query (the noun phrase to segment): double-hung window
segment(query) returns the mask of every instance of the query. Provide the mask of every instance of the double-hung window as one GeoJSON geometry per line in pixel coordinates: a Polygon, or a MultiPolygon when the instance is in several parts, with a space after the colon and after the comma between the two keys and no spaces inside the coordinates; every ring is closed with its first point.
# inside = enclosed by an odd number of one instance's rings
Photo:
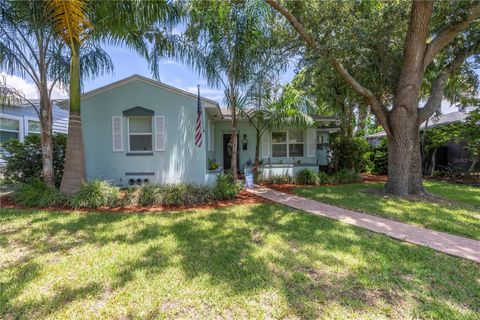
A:
{"type": "Polygon", "coordinates": [[[286,157],[288,156],[287,149],[288,151],[287,144],[287,131],[279,131],[277,132],[272,132],[272,157],[286,157]]]}
{"type": "Polygon", "coordinates": [[[33,134],[41,135],[41,126],[40,122],[36,120],[28,119],[27,122],[27,129],[28,129],[27,133],[28,135],[33,134]]]}
{"type": "Polygon", "coordinates": [[[151,116],[132,116],[128,118],[128,130],[129,152],[151,152],[153,143],[152,118],[151,116]]]}
{"type": "Polygon", "coordinates": [[[4,142],[9,141],[7,140],[14,139],[21,140],[21,128],[20,119],[17,119],[13,117],[10,117],[0,116],[0,145],[4,142]]]}
{"type": "Polygon", "coordinates": [[[291,157],[303,157],[304,155],[304,141],[303,130],[288,130],[288,156],[291,157]]]}
{"type": "Polygon", "coordinates": [[[304,157],[304,137],[303,130],[299,129],[290,129],[292,130],[280,131],[272,132],[272,157],[304,157]]]}

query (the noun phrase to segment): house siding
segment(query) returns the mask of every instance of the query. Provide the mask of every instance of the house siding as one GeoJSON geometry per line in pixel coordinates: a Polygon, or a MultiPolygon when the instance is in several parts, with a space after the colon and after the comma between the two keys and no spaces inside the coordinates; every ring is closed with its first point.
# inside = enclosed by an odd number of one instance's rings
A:
{"type": "MultiPolygon", "coordinates": [[[[10,106],[0,105],[0,116],[5,115],[6,117],[11,116],[18,118],[21,123],[21,130],[19,136],[19,140],[23,141],[28,134],[28,126],[27,124],[28,120],[34,120],[39,121],[38,115],[35,109],[31,106],[24,106],[20,107],[16,106],[10,106]]],[[[53,102],[52,111],[52,118],[53,120],[52,129],[54,133],[62,133],[67,134],[68,130],[68,123],[69,111],[62,109],[53,102]]],[[[4,160],[0,155],[0,166],[4,164],[4,160]]]]}
{"type": "MultiPolygon", "coordinates": [[[[302,165],[306,165],[310,167],[313,165],[328,165],[327,153],[327,149],[317,150],[315,157],[307,157],[307,129],[302,129],[304,138],[304,157],[272,157],[271,154],[267,155],[263,154],[262,148],[260,145],[260,159],[266,164],[270,162],[272,164],[277,164],[281,163],[286,164],[297,164],[298,160],[302,165]]],[[[245,134],[248,141],[247,150],[243,150],[241,141],[239,142],[239,168],[243,174],[245,165],[250,159],[253,164],[255,156],[256,130],[247,120],[240,120],[237,125],[240,141],[243,139],[243,135],[245,134]]],[[[223,134],[231,134],[231,120],[220,120],[215,122],[215,147],[214,158],[209,158],[217,161],[221,166],[225,167],[223,156],[223,134]]],[[[329,133],[320,129],[317,129],[317,136],[323,136],[323,140],[326,145],[329,141],[329,133]]],[[[271,137],[271,131],[267,131],[263,134],[271,137]]],[[[269,139],[270,147],[270,154],[271,152],[271,139],[269,139]]]]}
{"type": "MultiPolygon", "coordinates": [[[[13,115],[11,116],[21,117],[23,120],[23,135],[21,135],[22,138],[28,134],[27,130],[26,121],[32,118],[39,121],[39,117],[35,110],[32,106],[19,107],[9,106],[5,106],[1,105],[0,108],[0,114],[13,115]]],[[[61,108],[54,104],[52,108],[53,124],[53,132],[64,133],[66,134],[68,131],[68,120],[69,114],[68,110],[61,109],[61,108]]]]}
{"type": "Polygon", "coordinates": [[[208,184],[215,180],[206,171],[207,153],[207,137],[205,133],[201,148],[196,147],[194,142],[197,100],[141,81],[134,81],[115,87],[92,96],[88,96],[82,100],[82,117],[87,179],[107,179],[116,184],[126,186],[131,178],[147,178],[153,183],[187,183],[208,184]],[[154,111],[154,116],[165,116],[165,151],[154,151],[149,155],[143,155],[129,156],[128,145],[127,118],[123,116],[123,111],[138,106],[154,111]],[[123,126],[122,134],[124,150],[120,152],[114,152],[112,146],[112,116],[122,116],[123,126]]]}

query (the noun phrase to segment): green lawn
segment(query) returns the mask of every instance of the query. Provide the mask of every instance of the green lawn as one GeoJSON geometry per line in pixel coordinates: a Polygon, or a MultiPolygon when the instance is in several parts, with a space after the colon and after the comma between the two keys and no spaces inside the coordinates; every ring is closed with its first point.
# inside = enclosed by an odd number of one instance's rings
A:
{"type": "Polygon", "coordinates": [[[381,189],[384,185],[380,183],[372,184],[344,184],[346,185],[297,188],[292,190],[299,195],[326,203],[350,209],[422,226],[427,228],[450,233],[480,240],[480,188],[463,185],[428,181],[424,183],[428,191],[451,201],[433,202],[408,200],[395,197],[386,197],[363,192],[367,189],[381,189]]]}
{"type": "Polygon", "coordinates": [[[0,211],[0,319],[69,318],[113,319],[192,318],[293,318],[371,319],[394,318],[476,319],[480,314],[480,267],[475,263],[438,253],[429,249],[401,242],[335,221],[271,204],[257,204],[217,209],[148,214],[96,213],[69,213],[4,209],[0,211]]]}

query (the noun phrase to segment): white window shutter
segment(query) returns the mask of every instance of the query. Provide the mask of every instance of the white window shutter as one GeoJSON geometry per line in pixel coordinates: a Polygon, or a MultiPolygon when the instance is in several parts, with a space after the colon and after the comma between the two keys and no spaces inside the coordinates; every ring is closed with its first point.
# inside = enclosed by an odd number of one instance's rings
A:
{"type": "Polygon", "coordinates": [[[113,151],[115,152],[119,152],[123,151],[123,128],[122,130],[123,125],[122,116],[112,116],[112,137],[113,151]]]}
{"type": "Polygon", "coordinates": [[[164,116],[155,116],[155,151],[165,151],[165,120],[164,116]]]}
{"type": "Polygon", "coordinates": [[[262,134],[261,141],[261,146],[262,154],[262,158],[269,158],[270,156],[270,141],[269,137],[270,133],[267,131],[266,131],[262,134]]]}
{"type": "Polygon", "coordinates": [[[316,129],[314,128],[311,128],[307,129],[307,157],[316,157],[316,129]]]}
{"type": "Polygon", "coordinates": [[[214,125],[213,121],[209,120],[208,121],[208,133],[209,145],[208,150],[210,151],[214,151],[214,125]]]}

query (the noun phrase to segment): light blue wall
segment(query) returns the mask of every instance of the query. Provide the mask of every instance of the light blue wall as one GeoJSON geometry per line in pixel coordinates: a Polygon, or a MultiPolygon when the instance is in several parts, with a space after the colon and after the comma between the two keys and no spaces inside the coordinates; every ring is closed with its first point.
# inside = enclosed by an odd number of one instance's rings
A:
{"type": "MultiPolygon", "coordinates": [[[[247,135],[248,145],[247,150],[243,150],[241,142],[239,143],[240,163],[240,171],[243,172],[244,166],[249,159],[253,162],[255,158],[256,129],[247,121],[243,120],[238,122],[239,139],[242,140],[245,133],[247,135]]],[[[227,120],[220,120],[215,122],[215,160],[220,163],[221,166],[224,166],[223,161],[223,134],[231,134],[231,121],[227,120]]],[[[325,147],[324,150],[317,150],[317,157],[306,157],[307,153],[307,139],[306,134],[307,130],[303,128],[304,136],[304,157],[295,157],[295,164],[299,159],[302,164],[317,164],[317,159],[319,165],[327,165],[327,152],[325,147]]],[[[294,157],[270,157],[270,163],[275,164],[281,162],[285,164],[294,162],[294,157]]],[[[317,138],[323,135],[324,143],[328,143],[329,133],[320,129],[317,129],[317,138]]],[[[264,158],[262,152],[262,148],[260,145],[260,159],[264,158]]],[[[271,132],[268,131],[265,133],[271,137],[271,132]]],[[[264,160],[264,164],[268,162],[268,160],[264,160]]]]}
{"type": "Polygon", "coordinates": [[[193,98],[137,80],[82,99],[82,118],[85,149],[87,179],[97,178],[111,180],[118,185],[127,185],[130,178],[143,177],[149,178],[152,183],[176,183],[183,182],[203,184],[212,182],[212,177],[206,173],[206,139],[201,148],[195,147],[194,142],[197,100],[193,98]],[[165,151],[153,151],[153,155],[139,156],[127,156],[128,151],[127,118],[123,117],[123,152],[114,152],[112,145],[112,116],[124,116],[122,111],[136,106],[140,106],[154,111],[154,116],[165,116],[165,151]],[[154,176],[127,176],[126,173],[153,172],[154,176]]]}
{"type": "MultiPolygon", "coordinates": [[[[247,146],[247,150],[243,150],[241,142],[239,145],[239,155],[240,161],[239,165],[242,173],[243,171],[243,166],[250,158],[253,163],[255,156],[255,142],[256,132],[253,126],[247,121],[238,121],[238,127],[239,138],[241,141],[246,133],[248,142],[247,146]]],[[[231,121],[225,120],[220,120],[215,122],[215,160],[224,168],[223,157],[223,134],[231,134],[231,121]]]]}

